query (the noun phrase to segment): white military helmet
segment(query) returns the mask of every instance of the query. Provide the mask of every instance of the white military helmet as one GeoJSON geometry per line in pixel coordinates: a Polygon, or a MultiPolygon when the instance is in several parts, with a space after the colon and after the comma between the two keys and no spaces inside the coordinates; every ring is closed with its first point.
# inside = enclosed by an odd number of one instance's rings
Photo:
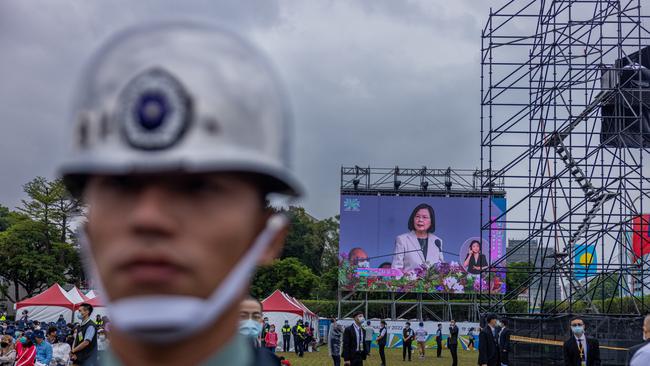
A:
{"type": "Polygon", "coordinates": [[[301,192],[300,186],[289,169],[289,152],[290,112],[284,91],[269,62],[253,47],[232,33],[210,26],[182,23],[167,23],[130,29],[113,38],[97,52],[83,75],[74,107],[74,124],[70,149],[61,167],[61,172],[69,188],[78,193],[87,176],[95,174],[129,174],[173,172],[196,173],[225,171],[256,173],[267,186],[268,191],[297,195],[301,192]]]}

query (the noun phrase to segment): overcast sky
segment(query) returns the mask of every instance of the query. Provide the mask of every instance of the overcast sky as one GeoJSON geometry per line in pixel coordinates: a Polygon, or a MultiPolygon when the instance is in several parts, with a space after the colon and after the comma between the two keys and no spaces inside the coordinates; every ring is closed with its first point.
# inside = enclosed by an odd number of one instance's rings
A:
{"type": "Polygon", "coordinates": [[[57,0],[1,0],[0,5],[0,116],[2,131],[0,138],[0,203],[14,208],[22,197],[22,184],[38,175],[55,177],[57,161],[61,155],[71,96],[82,65],[95,48],[111,34],[125,27],[159,19],[194,18],[226,26],[244,35],[268,54],[280,72],[291,97],[296,122],[294,167],[309,193],[302,203],[315,217],[322,218],[338,214],[339,168],[344,165],[391,167],[479,168],[480,110],[480,31],[487,18],[489,6],[499,7],[504,1],[455,0],[451,1],[407,1],[379,0],[357,1],[239,1],[111,0],[107,1],[57,0]]]}

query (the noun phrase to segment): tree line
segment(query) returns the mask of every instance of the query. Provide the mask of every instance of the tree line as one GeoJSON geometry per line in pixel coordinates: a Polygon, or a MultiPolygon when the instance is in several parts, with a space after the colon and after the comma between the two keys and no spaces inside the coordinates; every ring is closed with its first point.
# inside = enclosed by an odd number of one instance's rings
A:
{"type": "MultiPolygon", "coordinates": [[[[82,203],[67,192],[61,179],[51,180],[38,176],[22,186],[25,196],[14,210],[0,204],[0,297],[16,303],[26,297],[34,296],[55,283],[67,283],[85,287],[86,283],[80,259],[80,250],[75,231],[83,219],[84,209],[82,203]],[[25,293],[20,293],[19,288],[25,289],[25,293]]],[[[304,299],[336,298],[338,267],[338,218],[334,217],[323,220],[316,220],[300,207],[288,207],[274,210],[284,212],[290,219],[291,225],[286,244],[280,257],[269,266],[259,268],[254,277],[251,294],[259,298],[265,298],[277,288],[296,297],[304,299]]]]}
{"type": "Polygon", "coordinates": [[[19,288],[24,288],[27,297],[33,296],[54,283],[71,283],[82,287],[84,279],[77,242],[73,232],[75,220],[82,216],[82,204],[67,192],[61,179],[50,181],[42,177],[37,177],[22,186],[26,197],[14,210],[0,204],[0,295],[12,302],[23,300],[19,288]]]}

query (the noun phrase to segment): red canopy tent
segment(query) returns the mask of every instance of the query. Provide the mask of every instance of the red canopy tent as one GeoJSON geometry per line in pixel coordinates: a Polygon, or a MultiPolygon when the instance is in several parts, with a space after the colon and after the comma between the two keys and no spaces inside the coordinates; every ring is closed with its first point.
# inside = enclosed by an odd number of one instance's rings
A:
{"type": "MultiPolygon", "coordinates": [[[[88,298],[88,297],[84,295],[85,299],[85,301],[84,302],[89,304],[93,306],[93,312],[90,316],[94,319],[97,315],[104,317],[102,316],[108,315],[107,312],[107,308],[106,310],[105,304],[100,297],[101,296],[96,296],[92,298],[88,298]]],[[[77,311],[77,309],[75,309],[75,314],[77,311]]]]}
{"type": "MultiPolygon", "coordinates": [[[[275,290],[274,292],[261,302],[262,304],[264,316],[269,318],[269,324],[275,324],[278,334],[286,319],[292,327],[296,324],[299,319],[310,323],[314,329],[316,337],[318,333],[318,316],[309,310],[299,301],[279,290],[275,290]]],[[[277,346],[281,347],[281,343],[277,346]]]]}
{"type": "Polygon", "coordinates": [[[58,320],[59,315],[63,315],[66,321],[72,321],[72,315],[76,305],[69,299],[65,290],[59,284],[55,284],[40,294],[19,302],[14,307],[18,311],[28,310],[30,319],[49,322],[58,320]]]}
{"type": "Polygon", "coordinates": [[[297,315],[303,317],[305,313],[305,310],[291,300],[291,297],[279,290],[275,290],[272,294],[262,301],[263,309],[263,313],[272,312],[283,312],[292,313],[297,315]]]}

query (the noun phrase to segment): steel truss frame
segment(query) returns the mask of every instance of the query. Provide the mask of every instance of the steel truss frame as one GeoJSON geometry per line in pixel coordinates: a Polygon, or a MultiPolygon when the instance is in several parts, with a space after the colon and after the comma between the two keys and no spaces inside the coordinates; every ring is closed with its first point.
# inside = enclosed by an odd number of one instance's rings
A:
{"type": "MultiPolygon", "coordinates": [[[[650,310],[650,276],[647,257],[632,260],[632,218],[650,211],[648,190],[647,147],[611,147],[611,139],[602,141],[600,134],[602,106],[623,103],[639,117],[648,107],[647,88],[623,86],[619,83],[623,68],[614,61],[630,56],[650,44],[650,19],[638,0],[609,1],[603,0],[510,1],[497,10],[492,10],[482,33],[481,82],[481,170],[487,172],[482,188],[497,179],[504,182],[504,189],[508,191],[508,208],[504,220],[508,237],[522,240],[502,258],[489,264],[492,270],[505,270],[508,259],[517,250],[528,250],[529,266],[521,269],[529,275],[518,288],[509,289],[506,296],[497,297],[486,294],[479,295],[480,311],[513,314],[511,305],[517,300],[527,301],[527,310],[519,312],[543,317],[571,313],[622,313],[618,304],[630,303],[635,313],[641,314],[650,310]],[[595,244],[597,275],[578,279],[574,255],[581,244],[595,244]],[[558,283],[561,301],[547,301],[550,284],[558,283]],[[606,291],[605,283],[614,283],[615,291],[606,291]],[[528,291],[535,284],[541,284],[538,291],[528,291]],[[539,243],[531,250],[530,242],[539,243]]],[[[650,133],[639,128],[618,132],[641,136],[650,133]]],[[[619,121],[630,120],[617,106],[613,118],[619,121]]],[[[489,236],[492,228],[488,219],[482,230],[483,235],[489,236]]]]}

